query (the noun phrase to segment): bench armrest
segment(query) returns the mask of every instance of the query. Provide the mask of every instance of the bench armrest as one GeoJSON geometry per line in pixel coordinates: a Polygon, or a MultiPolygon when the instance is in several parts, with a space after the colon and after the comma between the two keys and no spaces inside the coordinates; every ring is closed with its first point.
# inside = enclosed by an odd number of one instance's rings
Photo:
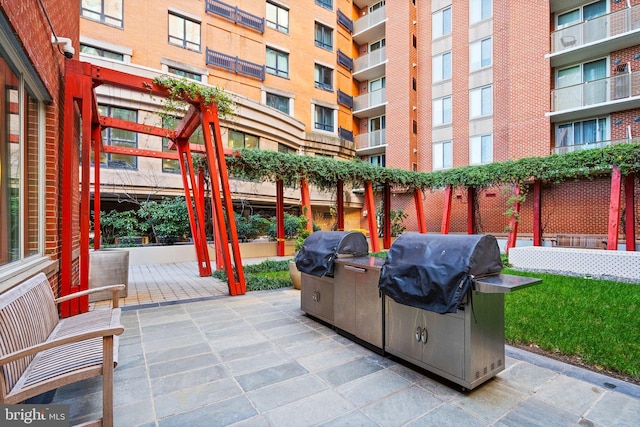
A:
{"type": "Polygon", "coordinates": [[[5,355],[0,357],[0,366],[4,365],[31,355],[33,355],[46,350],[68,344],[87,340],[100,337],[110,337],[122,334],[124,330],[123,326],[118,324],[103,328],[98,328],[85,331],[81,333],[66,336],[34,345],[5,355]]]}
{"type": "Polygon", "coordinates": [[[112,308],[119,308],[119,292],[125,289],[125,284],[119,284],[117,285],[111,285],[100,287],[90,289],[74,293],[55,299],[54,301],[56,304],[86,295],[92,294],[93,293],[111,290],[112,292],[112,308]]]}

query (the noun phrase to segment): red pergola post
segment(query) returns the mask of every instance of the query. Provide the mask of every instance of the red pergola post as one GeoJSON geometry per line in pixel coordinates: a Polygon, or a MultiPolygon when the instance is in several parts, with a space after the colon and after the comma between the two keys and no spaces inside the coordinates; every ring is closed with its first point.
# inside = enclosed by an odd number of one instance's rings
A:
{"type": "Polygon", "coordinates": [[[542,184],[540,179],[534,180],[533,195],[533,246],[542,246],[542,184]]]}
{"type": "Polygon", "coordinates": [[[200,104],[201,119],[208,163],[211,172],[213,203],[215,204],[222,247],[222,251],[225,257],[224,262],[228,280],[229,289],[232,296],[246,293],[246,285],[239,246],[231,194],[229,183],[224,150],[219,123],[217,106],[213,104],[209,105],[200,104]],[[227,225],[233,253],[233,264],[229,250],[229,241],[224,224],[220,219],[224,218],[223,211],[223,204],[227,214],[227,225]],[[237,280],[233,273],[234,263],[237,280]],[[222,195],[219,191],[222,186],[222,195]]]}
{"type": "Polygon", "coordinates": [[[303,213],[307,219],[306,230],[312,233],[313,231],[313,218],[311,204],[309,184],[305,178],[302,178],[300,183],[301,187],[301,201],[303,213]]]}
{"type": "Polygon", "coordinates": [[[451,214],[452,196],[452,186],[447,184],[445,191],[443,214],[441,226],[441,234],[448,234],[449,232],[451,214]]]}
{"type": "Polygon", "coordinates": [[[339,231],[344,231],[344,183],[342,180],[338,180],[337,185],[336,203],[337,227],[339,231]]]}
{"type": "Polygon", "coordinates": [[[282,180],[278,180],[276,183],[276,231],[277,253],[278,256],[285,256],[285,240],[284,217],[284,185],[282,180]]]}
{"type": "Polygon", "coordinates": [[[610,250],[617,250],[618,246],[618,241],[619,221],[620,215],[621,193],[622,179],[621,174],[617,166],[613,165],[611,181],[609,216],[608,226],[607,249],[610,250]]]}
{"type": "Polygon", "coordinates": [[[414,190],[414,202],[416,211],[418,226],[418,232],[424,234],[427,232],[426,228],[426,224],[424,214],[424,210],[422,202],[422,191],[419,187],[414,190]]]}
{"type": "Polygon", "coordinates": [[[626,207],[625,214],[625,229],[626,251],[636,251],[635,242],[635,236],[636,224],[634,207],[635,205],[635,197],[634,192],[635,174],[630,174],[625,176],[625,203],[626,207]]]}
{"type": "MultiPolygon", "coordinates": [[[[515,247],[517,238],[518,226],[518,218],[520,207],[520,203],[521,202],[517,201],[513,203],[513,208],[509,224],[509,233],[505,250],[507,254],[510,248],[515,247]]],[[[516,185],[514,188],[514,197],[518,197],[520,194],[520,187],[516,185]]]]}
{"type": "Polygon", "coordinates": [[[391,188],[389,184],[385,182],[383,190],[383,230],[383,245],[384,249],[389,249],[391,245],[391,188]]]}
{"type": "Polygon", "coordinates": [[[193,165],[191,152],[189,147],[188,140],[181,139],[176,142],[178,153],[180,158],[179,162],[185,195],[185,200],[189,216],[190,226],[195,250],[198,261],[199,273],[201,277],[211,276],[212,272],[206,240],[206,234],[204,220],[204,206],[201,202],[199,188],[196,182],[195,171],[193,165]],[[191,189],[188,187],[191,182],[191,189]],[[193,192],[193,199],[191,195],[193,192]]]}
{"type": "Polygon", "coordinates": [[[469,186],[467,189],[467,234],[476,234],[476,229],[475,225],[476,223],[475,202],[476,194],[475,190],[473,186],[469,186]]]}
{"type": "Polygon", "coordinates": [[[373,193],[373,187],[371,181],[365,181],[365,206],[367,210],[368,216],[367,214],[368,229],[370,238],[370,242],[372,252],[380,252],[380,246],[378,236],[378,231],[376,219],[376,214],[375,201],[373,193]]]}
{"type": "Polygon", "coordinates": [[[101,246],[100,215],[101,204],[100,195],[100,153],[102,144],[101,137],[101,126],[92,126],[92,135],[94,155],[94,198],[93,202],[94,214],[94,250],[99,250],[101,246]]]}

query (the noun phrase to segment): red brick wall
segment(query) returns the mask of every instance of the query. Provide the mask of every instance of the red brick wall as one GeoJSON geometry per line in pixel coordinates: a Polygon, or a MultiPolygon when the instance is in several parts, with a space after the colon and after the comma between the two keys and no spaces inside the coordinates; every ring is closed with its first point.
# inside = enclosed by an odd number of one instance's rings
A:
{"type": "MultiPolygon", "coordinates": [[[[0,9],[7,18],[15,34],[20,41],[28,58],[52,99],[45,107],[45,142],[44,146],[46,162],[41,173],[45,174],[45,241],[44,254],[55,260],[60,259],[60,193],[63,125],[62,115],[64,103],[63,87],[65,58],[51,43],[52,30],[38,0],[0,0],[0,9]]],[[[79,50],[79,0],[43,0],[45,9],[57,36],[72,39],[76,54],[79,50]]],[[[58,288],[59,279],[57,273],[50,278],[54,290],[58,288]]],[[[74,241],[78,241],[78,231],[75,232],[74,241]]]]}

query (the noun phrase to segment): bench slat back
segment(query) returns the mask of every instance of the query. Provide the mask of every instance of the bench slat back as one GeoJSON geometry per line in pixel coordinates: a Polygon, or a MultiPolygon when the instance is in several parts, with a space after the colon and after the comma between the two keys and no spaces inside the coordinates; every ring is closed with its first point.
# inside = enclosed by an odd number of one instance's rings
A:
{"type": "MultiPolygon", "coordinates": [[[[57,324],[59,319],[57,307],[54,301],[54,296],[47,278],[43,272],[17,286],[0,295],[0,354],[5,355],[13,352],[45,341],[57,324]]],[[[1,391],[0,402],[4,399],[4,395],[11,390],[34,357],[26,357],[3,366],[0,370],[1,391]]]]}

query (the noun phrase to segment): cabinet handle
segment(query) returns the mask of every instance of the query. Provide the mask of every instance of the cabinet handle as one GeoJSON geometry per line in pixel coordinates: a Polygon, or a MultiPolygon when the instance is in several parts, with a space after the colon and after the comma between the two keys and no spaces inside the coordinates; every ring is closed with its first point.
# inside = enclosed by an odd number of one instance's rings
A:
{"type": "Polygon", "coordinates": [[[425,326],[422,331],[422,335],[421,337],[424,344],[426,345],[426,344],[428,340],[428,332],[425,326]]]}
{"type": "Polygon", "coordinates": [[[420,326],[419,325],[416,329],[415,334],[415,338],[417,342],[420,342],[421,340],[422,334],[421,330],[422,331],[420,326]]]}
{"type": "Polygon", "coordinates": [[[366,273],[367,270],[365,268],[361,268],[347,265],[343,268],[345,268],[345,270],[353,271],[359,273],[366,273]]]}
{"type": "Polygon", "coordinates": [[[314,291],[312,299],[317,302],[321,301],[320,300],[320,292],[318,291],[314,291]]]}

